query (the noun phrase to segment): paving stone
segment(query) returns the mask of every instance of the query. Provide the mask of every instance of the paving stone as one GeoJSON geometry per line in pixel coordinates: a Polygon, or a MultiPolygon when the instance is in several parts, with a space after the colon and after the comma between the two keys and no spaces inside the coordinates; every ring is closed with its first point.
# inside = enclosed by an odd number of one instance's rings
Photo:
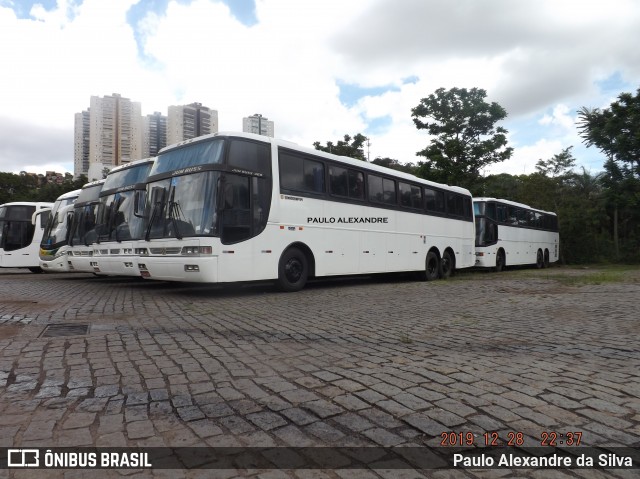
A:
{"type": "Polygon", "coordinates": [[[266,411],[264,412],[255,413],[247,415],[247,419],[257,426],[259,428],[263,430],[270,430],[274,428],[286,425],[288,423],[281,416],[272,412],[266,411]]]}
{"type": "Polygon", "coordinates": [[[126,432],[129,439],[137,439],[149,437],[153,436],[155,433],[152,421],[146,420],[140,420],[142,421],[129,422],[126,426],[126,432]]]}

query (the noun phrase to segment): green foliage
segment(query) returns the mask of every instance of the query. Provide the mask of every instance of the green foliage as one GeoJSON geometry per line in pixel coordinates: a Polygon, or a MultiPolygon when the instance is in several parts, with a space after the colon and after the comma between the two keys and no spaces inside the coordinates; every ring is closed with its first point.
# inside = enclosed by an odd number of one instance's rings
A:
{"type": "Polygon", "coordinates": [[[318,150],[328,152],[337,155],[345,156],[356,159],[366,161],[366,157],[364,153],[364,146],[368,138],[358,132],[353,138],[348,135],[344,135],[344,140],[338,140],[336,144],[330,141],[323,147],[318,140],[312,144],[318,150]]]}
{"type": "Polygon", "coordinates": [[[424,129],[433,136],[428,147],[416,153],[428,159],[418,167],[419,176],[439,182],[467,187],[472,186],[478,179],[483,168],[491,164],[503,161],[511,157],[513,149],[507,146],[506,129],[496,126],[497,122],[506,118],[507,113],[497,102],[489,103],[485,101],[486,91],[482,89],[453,88],[449,90],[440,87],[436,92],[421,100],[419,105],[412,109],[413,121],[418,129],[424,129]],[[425,117],[430,121],[422,121],[425,117]]]}
{"type": "Polygon", "coordinates": [[[412,174],[416,174],[417,166],[412,163],[402,164],[397,160],[389,158],[384,158],[378,157],[372,161],[372,163],[381,166],[403,172],[412,174]]]}
{"type": "Polygon", "coordinates": [[[601,181],[606,211],[610,219],[609,225],[616,259],[640,261],[640,89],[638,89],[635,96],[630,93],[621,93],[609,108],[602,109],[583,107],[578,112],[578,123],[580,135],[588,147],[595,146],[607,156],[601,181]]]}
{"type": "Polygon", "coordinates": [[[66,174],[64,179],[61,184],[46,182],[45,178],[41,178],[31,175],[17,174],[0,172],[0,204],[19,201],[34,201],[53,202],[62,194],[73,190],[80,189],[83,185],[87,183],[87,177],[83,175],[79,179],[74,180],[72,174],[66,174]]]}

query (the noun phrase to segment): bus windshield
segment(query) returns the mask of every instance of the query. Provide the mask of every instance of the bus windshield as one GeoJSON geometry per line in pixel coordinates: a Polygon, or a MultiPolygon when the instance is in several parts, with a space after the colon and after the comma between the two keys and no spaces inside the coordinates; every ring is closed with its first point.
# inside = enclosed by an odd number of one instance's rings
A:
{"type": "Polygon", "coordinates": [[[67,218],[68,213],[74,209],[70,209],[68,205],[65,207],[59,207],[52,215],[47,225],[41,244],[44,247],[48,248],[55,247],[58,243],[66,242],[67,238],[68,225],[67,218]]]}
{"type": "Polygon", "coordinates": [[[74,203],[77,197],[72,196],[64,199],[56,200],[51,212],[51,216],[46,226],[41,243],[42,246],[49,248],[54,247],[58,244],[67,240],[67,234],[69,226],[66,220],[66,217],[71,210],[67,207],[74,203]]]}
{"type": "Polygon", "coordinates": [[[31,218],[36,209],[36,206],[26,205],[16,205],[14,206],[4,206],[0,207],[0,247],[7,251],[14,251],[29,246],[32,242],[35,230],[35,226],[31,222],[31,218]]]}
{"type": "Polygon", "coordinates": [[[123,192],[115,193],[101,198],[101,202],[102,206],[99,211],[98,225],[100,225],[98,229],[100,242],[107,241],[120,241],[136,239],[140,239],[142,231],[142,218],[135,214],[136,190],[129,190],[123,192]]]}
{"type": "Polygon", "coordinates": [[[130,167],[114,172],[110,173],[107,177],[103,186],[102,191],[106,192],[107,191],[124,186],[133,185],[140,183],[144,183],[148,175],[153,163],[150,162],[130,167]]]}
{"type": "Polygon", "coordinates": [[[145,232],[147,238],[181,238],[187,236],[217,236],[216,206],[217,192],[217,187],[221,173],[217,171],[203,171],[197,173],[174,177],[150,183],[147,188],[147,197],[149,201],[147,205],[145,232]]]}
{"type": "Polygon", "coordinates": [[[223,160],[223,155],[224,139],[220,138],[212,141],[191,144],[182,148],[172,149],[165,153],[160,154],[149,174],[150,177],[156,175],[195,166],[209,164],[221,164],[223,160]]]}

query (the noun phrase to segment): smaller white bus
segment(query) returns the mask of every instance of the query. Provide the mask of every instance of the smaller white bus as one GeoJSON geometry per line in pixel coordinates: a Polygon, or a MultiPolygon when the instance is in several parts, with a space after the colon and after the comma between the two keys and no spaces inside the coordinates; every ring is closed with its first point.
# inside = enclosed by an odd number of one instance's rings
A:
{"type": "Polygon", "coordinates": [[[69,242],[68,258],[69,266],[69,271],[78,272],[94,272],[93,257],[93,246],[97,239],[96,226],[96,220],[99,215],[99,196],[105,181],[104,179],[95,181],[85,184],[82,188],[79,196],[74,205],[74,210],[69,242]]]}
{"type": "Polygon", "coordinates": [[[39,246],[53,203],[39,202],[12,202],[0,205],[0,267],[7,268],[28,268],[31,272],[38,273],[42,272],[39,266],[39,246]]]}
{"type": "Polygon", "coordinates": [[[532,208],[526,205],[502,199],[490,198],[473,198],[476,230],[475,250],[477,267],[490,267],[500,272],[507,266],[535,264],[539,268],[547,267],[551,263],[559,260],[559,242],[558,221],[555,213],[532,208]]]}
{"type": "Polygon", "coordinates": [[[69,272],[69,266],[67,258],[69,235],[69,228],[73,214],[73,205],[82,190],[75,190],[62,194],[57,198],[51,211],[50,217],[46,227],[40,244],[39,257],[40,259],[39,264],[41,269],[46,272],[69,272]]]}

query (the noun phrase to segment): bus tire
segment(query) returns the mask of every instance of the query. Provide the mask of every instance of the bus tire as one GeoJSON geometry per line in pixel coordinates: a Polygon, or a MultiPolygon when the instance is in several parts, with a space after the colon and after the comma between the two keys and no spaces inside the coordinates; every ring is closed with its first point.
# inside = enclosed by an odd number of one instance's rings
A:
{"type": "Polygon", "coordinates": [[[280,290],[286,292],[293,292],[301,290],[306,284],[309,272],[308,260],[304,253],[297,248],[293,247],[284,252],[280,259],[278,269],[278,276],[277,285],[280,290]]]}
{"type": "Polygon", "coordinates": [[[544,268],[548,268],[550,264],[550,259],[549,250],[545,250],[544,255],[544,261],[543,266],[544,268]]]}
{"type": "Polygon", "coordinates": [[[451,254],[447,250],[443,254],[441,262],[441,278],[446,279],[450,278],[453,274],[455,267],[455,263],[453,258],[451,254]]]}
{"type": "Polygon", "coordinates": [[[500,272],[504,270],[506,266],[506,260],[504,250],[501,249],[497,252],[496,257],[496,263],[495,270],[496,272],[500,272]]]}
{"type": "Polygon", "coordinates": [[[35,274],[39,274],[44,272],[42,268],[38,267],[29,267],[28,270],[33,273],[35,274]]]}
{"type": "Polygon", "coordinates": [[[536,266],[538,269],[542,269],[544,266],[544,257],[542,252],[543,251],[539,249],[537,252],[536,262],[536,266]]]}
{"type": "Polygon", "coordinates": [[[432,251],[429,251],[426,257],[425,266],[425,277],[426,281],[432,281],[438,279],[440,276],[440,262],[438,257],[436,253],[432,251]]]}

